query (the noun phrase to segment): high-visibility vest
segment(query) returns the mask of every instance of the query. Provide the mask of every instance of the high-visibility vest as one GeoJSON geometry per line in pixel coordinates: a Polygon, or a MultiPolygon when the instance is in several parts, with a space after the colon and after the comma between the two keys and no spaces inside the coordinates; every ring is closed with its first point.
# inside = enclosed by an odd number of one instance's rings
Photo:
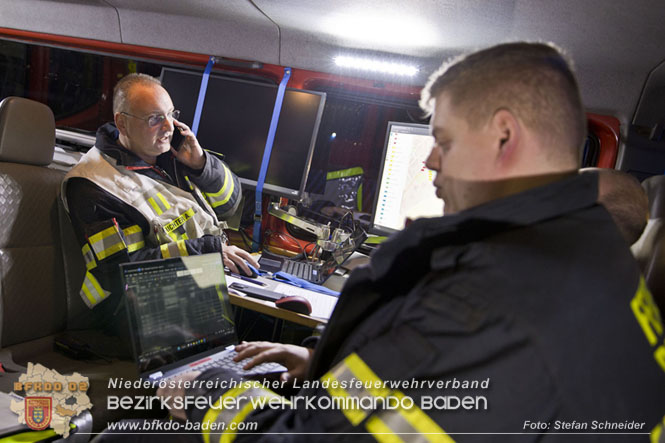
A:
{"type": "Polygon", "coordinates": [[[221,235],[226,224],[217,220],[214,211],[198,189],[188,180],[190,186],[207,210],[203,209],[193,195],[175,186],[155,180],[117,165],[115,160],[93,147],[66,176],[62,185],[62,194],[65,207],[69,211],[66,198],[66,186],[69,179],[75,177],[86,178],[110,194],[136,209],[143,215],[150,226],[150,231],[146,240],[139,225],[134,225],[122,230],[122,237],[117,226],[107,227],[100,232],[90,235],[86,244],[82,247],[82,253],[86,263],[86,274],[80,292],[81,297],[87,306],[92,308],[109,296],[110,292],[103,288],[91,272],[97,266],[97,262],[125,249],[130,253],[146,246],[145,241],[152,247],[160,246],[163,258],[188,255],[184,240],[199,237],[206,234],[221,235]]]}
{"type": "Polygon", "coordinates": [[[69,179],[76,177],[86,178],[110,194],[138,210],[145,218],[151,228],[147,240],[148,244],[154,247],[167,243],[200,237],[206,234],[221,235],[226,223],[218,221],[212,208],[198,189],[190,182],[192,189],[199,197],[200,202],[190,193],[175,186],[161,182],[118,165],[114,159],[93,147],[83,156],[79,162],[66,176],[63,182],[62,195],[66,197],[66,185],[69,179]]]}

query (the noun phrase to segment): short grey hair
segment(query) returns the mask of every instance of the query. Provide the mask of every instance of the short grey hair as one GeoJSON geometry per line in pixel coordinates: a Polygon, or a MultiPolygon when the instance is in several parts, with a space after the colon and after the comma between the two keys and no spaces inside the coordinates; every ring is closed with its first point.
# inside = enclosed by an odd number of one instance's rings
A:
{"type": "Polygon", "coordinates": [[[160,80],[147,74],[139,73],[131,73],[121,79],[114,88],[113,97],[113,110],[114,114],[126,110],[127,100],[131,88],[136,85],[152,85],[150,84],[161,86],[160,80]]]}

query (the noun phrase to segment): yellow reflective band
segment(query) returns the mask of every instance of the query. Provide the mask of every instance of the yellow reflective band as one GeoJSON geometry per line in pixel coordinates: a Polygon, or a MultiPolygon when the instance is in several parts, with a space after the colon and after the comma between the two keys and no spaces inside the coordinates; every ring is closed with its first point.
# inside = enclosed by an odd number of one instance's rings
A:
{"type": "Polygon", "coordinates": [[[665,345],[662,344],[656,349],[654,353],[654,357],[656,361],[664,372],[665,370],[665,345]]]}
{"type": "Polygon", "coordinates": [[[100,261],[126,248],[125,244],[121,241],[97,253],[97,257],[100,261]]]}
{"type": "Polygon", "coordinates": [[[159,247],[162,253],[163,258],[167,258],[183,256],[187,256],[189,255],[187,251],[186,245],[184,240],[180,240],[176,242],[165,243],[159,247]]]}
{"type": "Polygon", "coordinates": [[[145,243],[142,230],[139,225],[133,225],[123,230],[123,234],[125,235],[125,239],[127,244],[127,248],[128,252],[133,252],[142,248],[145,247],[145,243]]]}
{"type": "Polygon", "coordinates": [[[231,443],[235,440],[237,432],[237,427],[238,423],[243,422],[248,415],[254,410],[252,402],[248,401],[240,411],[237,415],[235,415],[231,421],[231,423],[227,424],[228,427],[232,427],[232,429],[225,430],[220,439],[220,443],[231,443]]]}
{"type": "Polygon", "coordinates": [[[445,432],[442,428],[417,406],[415,405],[409,409],[405,409],[401,406],[403,403],[404,395],[401,391],[396,391],[392,394],[399,400],[400,407],[396,410],[386,411],[380,414],[385,422],[391,423],[393,421],[384,416],[396,415],[398,414],[409,423],[409,425],[431,442],[437,441],[449,443],[454,442],[445,432]]]}
{"type": "Polygon", "coordinates": [[[202,436],[205,443],[210,443],[210,435],[212,424],[216,422],[217,418],[222,411],[222,403],[224,398],[231,397],[235,397],[246,390],[240,386],[235,388],[231,389],[224,393],[212,407],[207,410],[202,421],[202,436]]]}
{"type": "Polygon", "coordinates": [[[157,196],[162,203],[165,209],[166,210],[170,209],[171,206],[170,205],[163,195],[161,193],[157,193],[157,196]]]}
{"type": "Polygon", "coordinates": [[[160,215],[171,207],[168,202],[162,194],[158,192],[154,197],[148,198],[148,201],[157,215],[160,215]]]}
{"type": "Polygon", "coordinates": [[[660,442],[660,438],[662,434],[663,428],[664,423],[665,425],[665,416],[662,421],[657,425],[653,429],[650,434],[650,442],[653,443],[658,443],[660,442]]]}
{"type": "Polygon", "coordinates": [[[128,252],[130,252],[130,253],[143,248],[144,246],[145,248],[145,242],[143,241],[139,241],[141,242],[133,243],[127,246],[128,252]]]}
{"type": "Polygon", "coordinates": [[[384,385],[382,381],[371,369],[355,352],[345,358],[344,363],[358,379],[364,382],[372,382],[369,388],[365,387],[369,393],[377,397],[385,397],[390,393],[390,389],[383,386],[384,385]]]}
{"type": "Polygon", "coordinates": [[[93,308],[97,304],[103,300],[110,295],[110,292],[104,290],[101,286],[96,278],[90,272],[86,272],[85,278],[82,285],[80,293],[84,301],[89,308],[93,308]]]}
{"type": "MultiPolygon", "coordinates": [[[[336,377],[330,372],[323,375],[321,379],[324,382],[329,381],[328,387],[326,388],[332,399],[340,398],[341,400],[340,404],[346,404],[346,399],[350,397],[346,390],[342,389],[336,377]]],[[[351,408],[341,408],[341,411],[350,423],[355,426],[362,422],[367,417],[367,413],[363,410],[351,408]]]]}
{"type": "Polygon", "coordinates": [[[96,305],[98,301],[97,300],[91,292],[86,283],[88,282],[84,281],[81,288],[81,292],[83,296],[82,298],[88,307],[91,308],[96,305]]]}
{"type": "Polygon", "coordinates": [[[180,256],[188,256],[188,254],[185,241],[183,240],[181,240],[177,242],[177,246],[180,253],[180,256]]]}
{"type": "Polygon", "coordinates": [[[114,225],[89,237],[89,241],[98,260],[102,260],[126,248],[126,246],[119,233],[118,227],[114,225]]]}
{"type": "Polygon", "coordinates": [[[644,278],[640,277],[639,285],[635,295],[630,304],[633,312],[645,335],[651,346],[657,345],[660,336],[663,334],[663,327],[659,310],[651,294],[646,286],[644,278]]]}
{"type": "MultiPolygon", "coordinates": [[[[250,389],[244,385],[230,389],[221,396],[214,406],[209,409],[204,416],[202,423],[208,425],[203,427],[203,439],[205,443],[210,443],[210,437],[209,435],[212,423],[216,422],[218,417],[222,411],[223,402],[225,398],[234,398],[250,389]]],[[[247,403],[251,405],[251,401],[247,403]]]]}
{"type": "Polygon", "coordinates": [[[254,406],[267,405],[270,400],[274,398],[278,398],[280,403],[290,404],[290,402],[268,389],[264,389],[259,381],[244,381],[242,385],[234,388],[230,389],[219,398],[217,402],[207,410],[201,423],[202,427],[202,436],[205,443],[210,443],[210,435],[211,429],[215,429],[214,423],[224,423],[226,429],[220,438],[219,442],[231,442],[235,439],[237,431],[228,429],[231,423],[241,423],[252,411],[254,406]],[[239,408],[239,411],[234,409],[224,409],[223,406],[229,403],[229,398],[235,398],[238,400],[230,403],[239,408]]]}
{"type": "Polygon", "coordinates": [[[31,431],[10,435],[0,439],[0,443],[28,443],[45,441],[49,441],[53,437],[57,435],[53,429],[47,429],[49,430],[37,431],[31,431]]]}
{"type": "Polygon", "coordinates": [[[194,217],[195,214],[193,208],[191,208],[171,222],[164,226],[165,233],[170,233],[186,223],[190,218],[194,217]]]}
{"type": "Polygon", "coordinates": [[[148,199],[148,203],[150,204],[157,215],[161,215],[164,211],[159,207],[153,197],[151,197],[148,199]]]}
{"type": "Polygon", "coordinates": [[[352,353],[321,378],[328,383],[327,391],[333,399],[339,399],[339,405],[354,405],[340,408],[342,412],[353,426],[357,426],[369,417],[364,425],[380,443],[396,443],[404,441],[423,441],[452,443],[453,441],[442,428],[415,404],[409,410],[402,407],[405,396],[401,391],[388,389],[381,379],[356,353],[352,353]],[[400,406],[396,409],[382,410],[363,410],[347,399],[354,397],[365,397],[371,395],[378,398],[394,397],[400,406]],[[363,387],[354,387],[347,390],[341,388],[345,381],[354,379],[361,381],[363,387]],[[404,438],[397,435],[407,435],[410,437],[404,438]]]}
{"type": "Polygon", "coordinates": [[[336,179],[356,176],[363,175],[364,171],[362,167],[355,167],[347,169],[327,172],[326,180],[332,180],[336,179]]]}
{"type": "Polygon", "coordinates": [[[107,228],[89,237],[89,241],[94,244],[99,242],[103,240],[108,237],[109,237],[118,233],[118,229],[115,225],[107,228]]]}
{"type": "Polygon", "coordinates": [[[139,225],[134,225],[127,228],[123,229],[123,232],[126,236],[142,232],[142,231],[139,225]]]}
{"type": "Polygon", "coordinates": [[[205,193],[205,194],[213,208],[226,204],[230,199],[233,193],[234,189],[233,179],[230,179],[231,173],[229,169],[224,165],[225,175],[224,181],[221,189],[216,193],[205,193]],[[224,195],[224,198],[219,196],[224,195]],[[227,186],[229,188],[227,191],[227,186]]]}
{"type": "Polygon", "coordinates": [[[398,435],[394,434],[392,430],[379,418],[373,415],[366,423],[366,428],[373,436],[379,443],[405,443],[398,435]]]}
{"type": "Polygon", "coordinates": [[[190,191],[193,191],[195,189],[193,185],[192,185],[190,180],[188,176],[185,175],[184,177],[189,187],[190,191]]]}
{"type": "Polygon", "coordinates": [[[94,257],[94,255],[89,245],[89,244],[86,243],[82,248],[82,253],[86,265],[86,269],[89,271],[97,267],[96,261],[94,257]]]}
{"type": "Polygon", "coordinates": [[[163,258],[171,258],[171,255],[169,249],[169,243],[167,243],[162,245],[161,244],[160,248],[162,255],[163,258]]]}

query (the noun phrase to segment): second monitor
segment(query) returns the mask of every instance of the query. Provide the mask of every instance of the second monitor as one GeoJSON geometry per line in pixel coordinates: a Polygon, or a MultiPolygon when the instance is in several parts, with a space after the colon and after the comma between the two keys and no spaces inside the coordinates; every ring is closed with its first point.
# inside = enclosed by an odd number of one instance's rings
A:
{"type": "MultiPolygon", "coordinates": [[[[277,92],[277,85],[253,82],[215,75],[210,75],[197,137],[202,147],[225,155],[225,161],[246,187],[255,188],[257,182],[277,92]]],[[[265,181],[264,192],[297,200],[301,198],[309,170],[325,100],[325,94],[295,89],[286,89],[265,181]]],[[[191,126],[193,120],[202,77],[201,73],[168,68],[163,68],[161,76],[162,83],[172,97],[175,107],[181,111],[181,120],[191,126]]]]}

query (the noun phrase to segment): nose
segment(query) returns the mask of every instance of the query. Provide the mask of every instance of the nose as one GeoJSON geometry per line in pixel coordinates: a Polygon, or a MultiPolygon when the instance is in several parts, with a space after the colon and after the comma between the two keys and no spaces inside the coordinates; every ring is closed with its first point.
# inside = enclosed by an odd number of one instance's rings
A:
{"type": "Polygon", "coordinates": [[[436,145],[433,146],[429,155],[426,160],[425,165],[430,170],[438,171],[440,167],[441,163],[441,156],[440,151],[436,145]]]}
{"type": "Polygon", "coordinates": [[[163,129],[165,124],[169,132],[173,132],[175,127],[174,126],[173,119],[171,116],[167,115],[162,126],[162,130],[163,129]]]}

